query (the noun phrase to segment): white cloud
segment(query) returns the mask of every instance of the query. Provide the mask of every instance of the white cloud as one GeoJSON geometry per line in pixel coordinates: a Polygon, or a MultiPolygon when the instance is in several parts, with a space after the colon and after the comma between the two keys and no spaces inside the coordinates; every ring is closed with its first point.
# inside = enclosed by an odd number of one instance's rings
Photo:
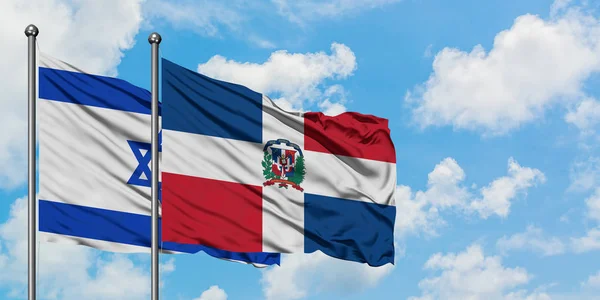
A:
{"type": "Polygon", "coordinates": [[[596,289],[600,289],[600,272],[599,270],[596,274],[592,275],[590,275],[586,281],[581,284],[584,288],[596,289]]]}
{"type": "Polygon", "coordinates": [[[272,0],[267,2],[240,0],[229,0],[225,2],[216,0],[147,0],[144,5],[144,15],[149,18],[145,25],[152,27],[155,21],[167,20],[173,27],[194,31],[204,36],[219,37],[225,32],[236,33],[261,48],[274,48],[275,46],[273,42],[260,37],[253,33],[251,27],[255,15],[261,16],[278,14],[284,16],[289,21],[298,25],[304,26],[307,21],[336,17],[352,13],[357,13],[364,10],[378,8],[401,0],[328,0],[324,1],[320,0],[293,1],[285,0],[272,0]]]}
{"type": "Polygon", "coordinates": [[[210,288],[203,292],[199,298],[193,299],[196,300],[227,300],[228,298],[226,292],[222,289],[215,285],[216,286],[211,286],[210,288]]]}
{"type": "Polygon", "coordinates": [[[373,267],[363,264],[331,258],[320,252],[309,254],[303,254],[283,255],[281,265],[263,271],[262,283],[264,295],[267,300],[286,300],[301,299],[307,297],[310,292],[334,292],[340,294],[354,293],[376,285],[395,268],[390,263],[380,267],[373,267]]]}
{"type": "Polygon", "coordinates": [[[504,297],[504,300],[548,300],[555,299],[554,297],[544,292],[537,292],[529,293],[524,290],[520,290],[522,291],[512,292],[508,294],[504,297]]]}
{"type": "Polygon", "coordinates": [[[591,98],[587,98],[579,103],[574,110],[572,110],[566,114],[565,119],[568,123],[572,123],[581,130],[584,135],[588,135],[595,132],[594,128],[600,123],[600,102],[596,100],[591,98]]]}
{"type": "Polygon", "coordinates": [[[249,36],[248,37],[249,41],[260,48],[267,49],[272,49],[277,47],[275,43],[269,40],[263,38],[256,35],[251,35],[249,36]]]}
{"type": "Polygon", "coordinates": [[[160,268],[159,272],[161,273],[159,274],[170,273],[171,273],[175,271],[175,262],[174,258],[171,258],[165,262],[160,264],[159,266],[160,268]]]}
{"type": "Polygon", "coordinates": [[[559,239],[555,237],[546,237],[541,229],[534,226],[528,226],[524,233],[518,233],[508,237],[504,236],[497,241],[496,245],[499,250],[504,253],[514,250],[526,249],[539,253],[544,256],[551,256],[565,253],[566,247],[564,243],[559,239]]]}
{"type": "Polygon", "coordinates": [[[378,8],[393,3],[400,2],[400,0],[324,0],[307,0],[303,1],[287,0],[271,0],[278,8],[279,13],[289,18],[289,20],[298,24],[303,25],[308,21],[320,18],[331,17],[336,17],[355,12],[370,9],[378,8]]]}
{"type": "Polygon", "coordinates": [[[478,212],[482,218],[486,218],[493,214],[503,217],[507,217],[509,213],[511,204],[510,200],[515,198],[517,193],[524,192],[529,188],[539,183],[544,183],[546,179],[543,173],[539,170],[520,166],[513,158],[510,158],[508,164],[508,175],[495,180],[489,185],[481,189],[482,198],[478,200],[471,202],[470,208],[478,212]]]}
{"type": "MultiPolygon", "coordinates": [[[[571,247],[575,253],[581,253],[600,250],[600,227],[596,227],[588,230],[585,236],[571,238],[571,247]]],[[[585,199],[586,208],[586,212],[585,214],[588,219],[594,221],[596,225],[600,225],[600,188],[596,187],[595,192],[585,199]]]]}
{"type": "MultiPolygon", "coordinates": [[[[85,298],[106,299],[140,299],[149,297],[149,290],[150,286],[148,282],[149,277],[146,270],[137,266],[129,259],[123,256],[117,256],[108,261],[98,260],[96,264],[97,270],[95,276],[90,276],[84,280],[79,280],[72,283],[67,286],[63,287],[63,297],[60,299],[81,299],[85,298]]],[[[54,274],[55,278],[61,275],[60,274],[54,274]]],[[[58,286],[54,283],[52,287],[56,288],[58,286]]],[[[69,266],[67,264],[62,267],[69,266]]],[[[63,269],[61,273],[65,273],[63,269]]]]}
{"type": "Polygon", "coordinates": [[[424,52],[423,56],[426,58],[428,58],[432,56],[433,55],[432,51],[433,47],[433,44],[431,44],[427,46],[424,52]]]}
{"type": "MultiPolygon", "coordinates": [[[[246,40],[255,46],[266,49],[276,48],[276,44],[272,41],[258,35],[252,28],[256,18],[262,18],[261,22],[277,14],[284,16],[289,21],[298,25],[304,26],[308,21],[318,19],[327,19],[361,11],[367,9],[372,9],[396,2],[401,0],[328,0],[324,1],[320,0],[295,1],[283,0],[261,1],[233,0],[224,1],[214,0],[147,0],[144,6],[144,12],[148,19],[145,25],[149,27],[156,26],[156,21],[167,20],[174,28],[194,31],[202,35],[212,37],[222,37],[227,34],[233,34],[238,37],[246,40]]],[[[274,26],[279,26],[282,24],[270,24],[274,26]]],[[[278,19],[273,22],[282,23],[278,19]]]]}
{"type": "Polygon", "coordinates": [[[446,224],[439,216],[439,211],[446,209],[464,207],[470,196],[469,191],[461,184],[465,177],[464,171],[453,158],[446,158],[435,166],[434,170],[428,174],[427,190],[423,191],[418,191],[413,195],[410,187],[401,185],[396,189],[396,205],[397,209],[396,226],[396,235],[401,237],[407,234],[422,232],[428,235],[437,235],[436,229],[446,224]]]}
{"type": "Polygon", "coordinates": [[[419,281],[419,287],[422,291],[421,297],[412,297],[413,300],[422,299],[499,299],[503,298],[514,299],[549,299],[544,297],[528,298],[523,291],[512,291],[512,290],[529,282],[533,276],[521,267],[504,267],[500,256],[485,256],[481,246],[475,244],[470,246],[464,251],[457,254],[453,253],[443,254],[439,253],[432,255],[423,267],[427,270],[441,272],[436,276],[432,276],[419,281]]]}
{"type": "Polygon", "coordinates": [[[89,72],[116,76],[116,67],[119,63],[124,51],[132,47],[142,19],[141,8],[141,0],[73,1],[65,0],[34,0],[25,2],[18,0],[2,0],[0,4],[0,38],[8,47],[2,47],[0,54],[3,59],[0,63],[1,69],[8,71],[0,73],[0,89],[3,93],[0,102],[2,109],[0,126],[3,130],[0,136],[0,188],[11,188],[24,183],[26,174],[26,156],[27,84],[26,77],[27,55],[27,40],[24,34],[25,27],[30,23],[37,25],[40,30],[38,39],[40,51],[67,61],[89,72]],[[111,16],[108,23],[106,16],[111,16]]]}
{"type": "Polygon", "coordinates": [[[596,18],[584,14],[581,10],[565,8],[563,0],[555,4],[555,14],[550,20],[544,20],[537,16],[527,14],[516,18],[512,27],[497,34],[494,40],[493,48],[487,53],[481,45],[476,45],[470,53],[453,48],[445,48],[436,55],[433,64],[433,72],[425,83],[417,87],[406,95],[406,101],[413,106],[414,122],[422,127],[450,125],[457,129],[479,131],[486,135],[494,135],[505,134],[529,122],[543,117],[545,111],[553,105],[569,103],[585,97],[581,87],[591,74],[600,71],[600,22],[596,18]]]}
{"type": "Polygon", "coordinates": [[[417,234],[421,232],[428,236],[436,236],[438,227],[445,226],[445,221],[439,215],[438,209],[430,204],[429,199],[425,196],[428,192],[416,192],[421,197],[413,197],[410,187],[406,186],[399,186],[396,190],[396,201],[397,215],[395,225],[395,234],[400,238],[412,233],[417,234]]]}
{"type": "MultiPolygon", "coordinates": [[[[533,226],[528,226],[526,232],[513,235],[510,237],[503,237],[497,241],[497,248],[502,252],[521,249],[526,249],[540,253],[545,256],[557,255],[564,253],[568,250],[574,253],[581,253],[600,250],[600,227],[592,227],[586,232],[584,236],[575,237],[571,237],[569,242],[563,242],[560,238],[545,236],[541,229],[533,226]]],[[[585,216],[596,224],[593,226],[600,225],[600,188],[596,188],[595,192],[585,199],[586,209],[585,216]]]]}
{"type": "Polygon", "coordinates": [[[544,174],[539,170],[521,166],[511,157],[508,161],[508,175],[498,178],[479,190],[480,197],[470,191],[464,183],[465,172],[453,158],[447,158],[435,166],[434,170],[428,175],[427,189],[423,191],[418,191],[413,194],[410,187],[401,185],[397,188],[396,195],[397,218],[396,225],[396,234],[401,236],[411,233],[423,232],[427,235],[437,235],[436,229],[447,224],[440,216],[440,212],[447,210],[454,210],[465,214],[476,213],[482,218],[487,218],[493,214],[504,218],[509,214],[511,203],[516,197],[518,193],[523,193],[536,183],[544,181],[544,174]]]}
{"type": "MultiPolygon", "coordinates": [[[[334,96],[343,97],[343,90],[335,86],[325,86],[324,80],[339,80],[351,76],[356,67],[356,57],[349,47],[338,43],[332,43],[330,55],[323,52],[309,53],[290,53],[286,51],[276,51],[272,53],[268,60],[261,64],[255,63],[243,63],[228,59],[219,55],[213,56],[208,62],[198,65],[198,72],[214,78],[244,85],[258,92],[268,95],[283,107],[289,107],[293,110],[302,110],[304,104],[310,105],[319,100],[323,103],[334,96]]],[[[326,108],[333,107],[338,104],[334,111],[341,111],[342,100],[326,104],[326,108]]]]}
{"type": "Polygon", "coordinates": [[[558,13],[562,12],[566,9],[568,8],[572,1],[573,0],[555,0],[551,6],[550,12],[552,16],[556,16],[558,13]]]}
{"type": "Polygon", "coordinates": [[[326,115],[334,116],[342,113],[346,111],[345,102],[346,104],[346,94],[344,88],[340,85],[333,85],[327,89],[323,95],[325,99],[318,104],[319,109],[326,115]]]}
{"type": "Polygon", "coordinates": [[[600,228],[593,228],[587,232],[586,236],[575,238],[571,238],[571,242],[572,248],[575,253],[582,253],[590,251],[600,250],[600,228]]]}
{"type": "Polygon", "coordinates": [[[600,185],[600,157],[591,156],[585,160],[576,161],[572,166],[570,171],[570,175],[571,183],[568,189],[570,191],[578,191],[583,192],[588,191],[600,185]]]}
{"type": "MultiPolygon", "coordinates": [[[[149,267],[137,265],[126,255],[116,254],[102,257],[99,252],[87,247],[61,244],[39,243],[38,263],[39,269],[38,289],[41,297],[45,298],[72,299],[145,299],[149,298],[150,284],[149,267]]],[[[0,226],[0,286],[6,287],[11,290],[11,294],[23,296],[26,291],[27,275],[27,205],[25,197],[16,200],[11,207],[9,219],[0,226]]],[[[160,266],[165,272],[163,276],[175,268],[167,263],[166,267],[160,266]]]]}
{"type": "Polygon", "coordinates": [[[166,20],[176,28],[181,29],[194,31],[207,36],[215,36],[219,35],[221,26],[224,26],[230,30],[235,30],[240,28],[245,19],[239,9],[240,1],[228,1],[226,5],[224,2],[208,0],[183,0],[179,1],[149,0],[144,6],[145,15],[154,20],[166,20]]]}
{"type": "Polygon", "coordinates": [[[567,223],[567,224],[571,222],[571,217],[575,212],[576,214],[576,209],[574,208],[569,208],[566,212],[561,215],[559,219],[560,222],[567,223]]]}
{"type": "Polygon", "coordinates": [[[317,105],[325,115],[328,115],[333,116],[338,115],[346,111],[346,107],[343,104],[339,103],[333,103],[328,99],[327,99],[317,105]]]}
{"type": "Polygon", "coordinates": [[[459,185],[465,178],[465,172],[453,158],[447,158],[438,164],[437,164],[432,172],[428,174],[428,186],[427,195],[433,206],[444,208],[463,205],[467,200],[469,195],[467,189],[459,185]]]}
{"type": "Polygon", "coordinates": [[[587,214],[588,218],[589,218],[596,221],[600,224],[600,187],[596,188],[595,193],[593,194],[585,200],[586,205],[587,209],[587,214]]]}
{"type": "Polygon", "coordinates": [[[245,40],[254,46],[266,49],[271,49],[277,47],[273,42],[260,36],[252,30],[253,16],[268,14],[273,11],[272,5],[255,1],[251,2],[244,0],[230,0],[226,1],[212,0],[147,0],[144,4],[143,8],[146,19],[144,23],[145,28],[161,27],[159,22],[166,21],[174,28],[185,31],[192,31],[202,36],[221,39],[232,35],[238,38],[245,40]]]}

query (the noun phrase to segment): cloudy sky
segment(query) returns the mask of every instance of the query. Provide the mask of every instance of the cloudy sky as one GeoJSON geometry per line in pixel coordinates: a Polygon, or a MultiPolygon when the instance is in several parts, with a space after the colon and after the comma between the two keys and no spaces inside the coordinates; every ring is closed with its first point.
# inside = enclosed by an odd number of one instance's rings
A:
{"type": "MultiPolygon", "coordinates": [[[[40,28],[38,49],[90,72],[119,77],[149,89],[150,49],[146,38],[153,30],[162,33],[161,56],[210,76],[243,84],[266,94],[288,109],[332,113],[356,111],[388,118],[397,153],[398,184],[396,193],[397,213],[395,236],[398,254],[396,264],[378,268],[332,259],[319,254],[284,256],[281,266],[264,269],[215,259],[204,254],[161,256],[161,299],[225,300],[230,299],[593,299],[600,291],[600,112],[600,2],[581,0],[476,1],[470,0],[265,0],[261,1],[175,0],[0,0],[0,91],[0,299],[20,299],[26,296],[26,39],[22,30],[31,22],[40,28]]],[[[80,246],[39,245],[39,292],[42,299],[149,299],[150,286],[149,255],[115,255],[80,246]]]]}

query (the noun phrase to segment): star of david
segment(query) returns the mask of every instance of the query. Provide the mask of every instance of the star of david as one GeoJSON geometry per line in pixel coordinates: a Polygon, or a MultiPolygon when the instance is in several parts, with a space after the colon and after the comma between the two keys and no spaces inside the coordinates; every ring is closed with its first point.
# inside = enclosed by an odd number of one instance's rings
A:
{"type": "MultiPolygon", "coordinates": [[[[137,167],[133,172],[127,183],[134,185],[147,187],[151,187],[151,180],[152,172],[149,165],[152,157],[151,152],[151,143],[146,143],[137,141],[127,140],[128,143],[138,163],[137,167]]],[[[162,153],[162,129],[158,135],[158,151],[162,153]]],[[[161,202],[162,184],[159,180],[158,185],[158,198],[161,202]]]]}

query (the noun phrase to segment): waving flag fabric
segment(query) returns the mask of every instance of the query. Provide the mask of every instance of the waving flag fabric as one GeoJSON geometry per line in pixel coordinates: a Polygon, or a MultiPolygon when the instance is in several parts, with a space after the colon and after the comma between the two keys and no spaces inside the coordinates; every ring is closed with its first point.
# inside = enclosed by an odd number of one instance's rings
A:
{"type": "MultiPolygon", "coordinates": [[[[151,109],[149,92],[120,79],[87,74],[66,63],[40,54],[38,115],[39,121],[39,172],[40,176],[39,209],[39,234],[45,241],[79,244],[114,252],[149,252],[151,244],[151,178],[150,161],[151,109]]],[[[217,258],[266,265],[279,264],[279,254],[263,253],[238,253],[201,246],[165,242],[158,246],[167,253],[192,253],[203,251],[217,258]]]]}
{"type": "Polygon", "coordinates": [[[390,136],[387,120],[369,115],[346,113],[333,117],[318,113],[289,113],[279,108],[268,98],[245,87],[213,79],[162,59],[163,142],[162,174],[163,184],[163,239],[173,242],[204,245],[230,251],[251,252],[307,253],[319,251],[336,258],[379,266],[394,262],[393,230],[396,211],[394,200],[396,181],[395,151],[390,136]]]}

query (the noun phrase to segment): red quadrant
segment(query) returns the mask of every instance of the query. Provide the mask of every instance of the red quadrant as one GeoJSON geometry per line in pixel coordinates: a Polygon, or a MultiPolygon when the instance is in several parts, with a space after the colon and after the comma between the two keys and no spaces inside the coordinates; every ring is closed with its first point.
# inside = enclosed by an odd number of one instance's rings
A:
{"type": "Polygon", "coordinates": [[[390,136],[390,131],[388,127],[388,120],[374,116],[356,113],[349,112],[334,116],[327,116],[322,113],[304,113],[304,144],[305,150],[366,159],[395,163],[396,161],[395,149],[390,136]]]}
{"type": "Polygon", "coordinates": [[[181,175],[169,173],[162,173],[162,236],[164,241],[188,244],[196,244],[234,252],[262,252],[262,187],[181,175]]]}

